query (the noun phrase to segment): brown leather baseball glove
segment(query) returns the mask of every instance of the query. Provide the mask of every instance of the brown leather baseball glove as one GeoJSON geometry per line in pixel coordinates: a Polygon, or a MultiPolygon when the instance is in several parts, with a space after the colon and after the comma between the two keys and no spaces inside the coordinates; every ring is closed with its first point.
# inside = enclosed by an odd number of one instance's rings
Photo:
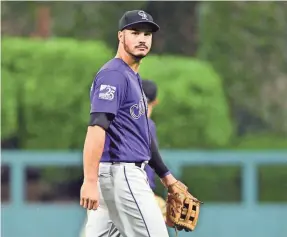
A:
{"type": "Polygon", "coordinates": [[[199,215],[201,201],[200,201],[194,197],[188,192],[188,189],[182,182],[178,181],[168,187],[168,196],[166,202],[167,207],[166,220],[167,225],[174,228],[179,231],[184,230],[188,232],[194,230],[197,224],[198,219],[199,215]]]}

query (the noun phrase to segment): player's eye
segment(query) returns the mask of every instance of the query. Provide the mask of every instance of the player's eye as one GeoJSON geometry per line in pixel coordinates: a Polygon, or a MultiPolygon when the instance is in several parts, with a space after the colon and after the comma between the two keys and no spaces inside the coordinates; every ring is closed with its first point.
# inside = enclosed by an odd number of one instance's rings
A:
{"type": "Polygon", "coordinates": [[[153,34],[150,32],[145,32],[145,34],[143,35],[147,36],[151,36],[153,34]]]}
{"type": "Polygon", "coordinates": [[[134,35],[139,35],[139,32],[135,31],[131,33],[134,35]]]}

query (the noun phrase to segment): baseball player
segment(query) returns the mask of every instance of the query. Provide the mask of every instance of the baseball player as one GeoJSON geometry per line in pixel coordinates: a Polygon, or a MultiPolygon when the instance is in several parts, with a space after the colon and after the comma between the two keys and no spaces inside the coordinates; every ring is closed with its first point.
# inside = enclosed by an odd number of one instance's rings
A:
{"type": "Polygon", "coordinates": [[[147,101],[143,91],[142,79],[138,73],[141,60],[149,53],[152,43],[152,35],[159,30],[159,26],[154,22],[152,16],[143,11],[133,10],[125,13],[119,21],[119,27],[118,38],[119,42],[117,54],[100,69],[95,78],[92,85],[90,95],[91,102],[90,119],[83,150],[83,162],[84,178],[80,193],[80,205],[88,210],[86,230],[86,237],[107,236],[142,237],[168,237],[168,232],[159,207],[156,202],[152,191],[149,185],[145,169],[147,162],[160,178],[166,188],[172,187],[177,181],[163,162],[154,139],[151,134],[147,110],[147,101]]]}
{"type": "MultiPolygon", "coordinates": [[[[156,128],[154,121],[149,117],[151,117],[154,106],[156,106],[158,102],[157,97],[157,86],[153,81],[149,80],[144,80],[143,79],[142,84],[143,91],[147,99],[148,109],[148,117],[150,132],[153,137],[157,145],[157,141],[156,128]]],[[[144,169],[146,172],[150,187],[154,192],[156,187],[155,180],[155,173],[153,169],[147,164],[144,169]]],[[[166,212],[166,204],[164,199],[159,196],[155,194],[155,198],[160,208],[164,218],[165,220],[166,212]]],[[[86,219],[84,225],[81,230],[80,237],[86,237],[85,232],[86,219]]],[[[90,226],[94,224],[95,222],[90,222],[90,226]]],[[[111,222],[111,220],[107,219],[106,222],[111,222]]]]}

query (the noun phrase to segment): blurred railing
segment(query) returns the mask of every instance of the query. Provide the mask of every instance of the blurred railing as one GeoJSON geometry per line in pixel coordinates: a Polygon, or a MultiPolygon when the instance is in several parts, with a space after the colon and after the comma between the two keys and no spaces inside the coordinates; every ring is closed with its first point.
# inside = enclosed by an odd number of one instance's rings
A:
{"type": "MultiPolygon", "coordinates": [[[[162,151],[162,155],[173,172],[178,177],[180,177],[182,167],[189,165],[210,165],[221,166],[230,164],[239,165],[242,169],[242,202],[229,204],[225,203],[205,203],[201,210],[201,216],[196,231],[191,234],[195,237],[287,237],[286,215],[287,211],[287,202],[263,204],[258,202],[258,178],[257,171],[259,165],[287,164],[287,151],[275,152],[248,152],[226,151],[215,152],[195,151],[162,151]]],[[[20,151],[14,152],[2,151],[2,165],[8,165],[11,169],[10,173],[11,197],[9,202],[2,205],[2,237],[78,237],[85,215],[85,211],[81,209],[77,203],[59,203],[55,204],[43,203],[29,203],[25,202],[25,168],[29,166],[81,166],[81,154],[78,152],[28,152],[20,151]]],[[[191,233],[181,233],[180,236],[189,236],[191,233]]],[[[287,182],[285,179],[281,182],[287,182]]]]}

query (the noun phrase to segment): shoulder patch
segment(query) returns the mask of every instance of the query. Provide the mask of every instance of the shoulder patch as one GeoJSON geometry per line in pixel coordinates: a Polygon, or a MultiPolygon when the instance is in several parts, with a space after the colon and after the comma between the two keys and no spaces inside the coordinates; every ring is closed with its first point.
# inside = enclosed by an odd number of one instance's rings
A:
{"type": "Polygon", "coordinates": [[[116,88],[115,86],[105,85],[102,84],[100,87],[100,89],[99,98],[105,100],[113,100],[115,96],[116,88]]]}

